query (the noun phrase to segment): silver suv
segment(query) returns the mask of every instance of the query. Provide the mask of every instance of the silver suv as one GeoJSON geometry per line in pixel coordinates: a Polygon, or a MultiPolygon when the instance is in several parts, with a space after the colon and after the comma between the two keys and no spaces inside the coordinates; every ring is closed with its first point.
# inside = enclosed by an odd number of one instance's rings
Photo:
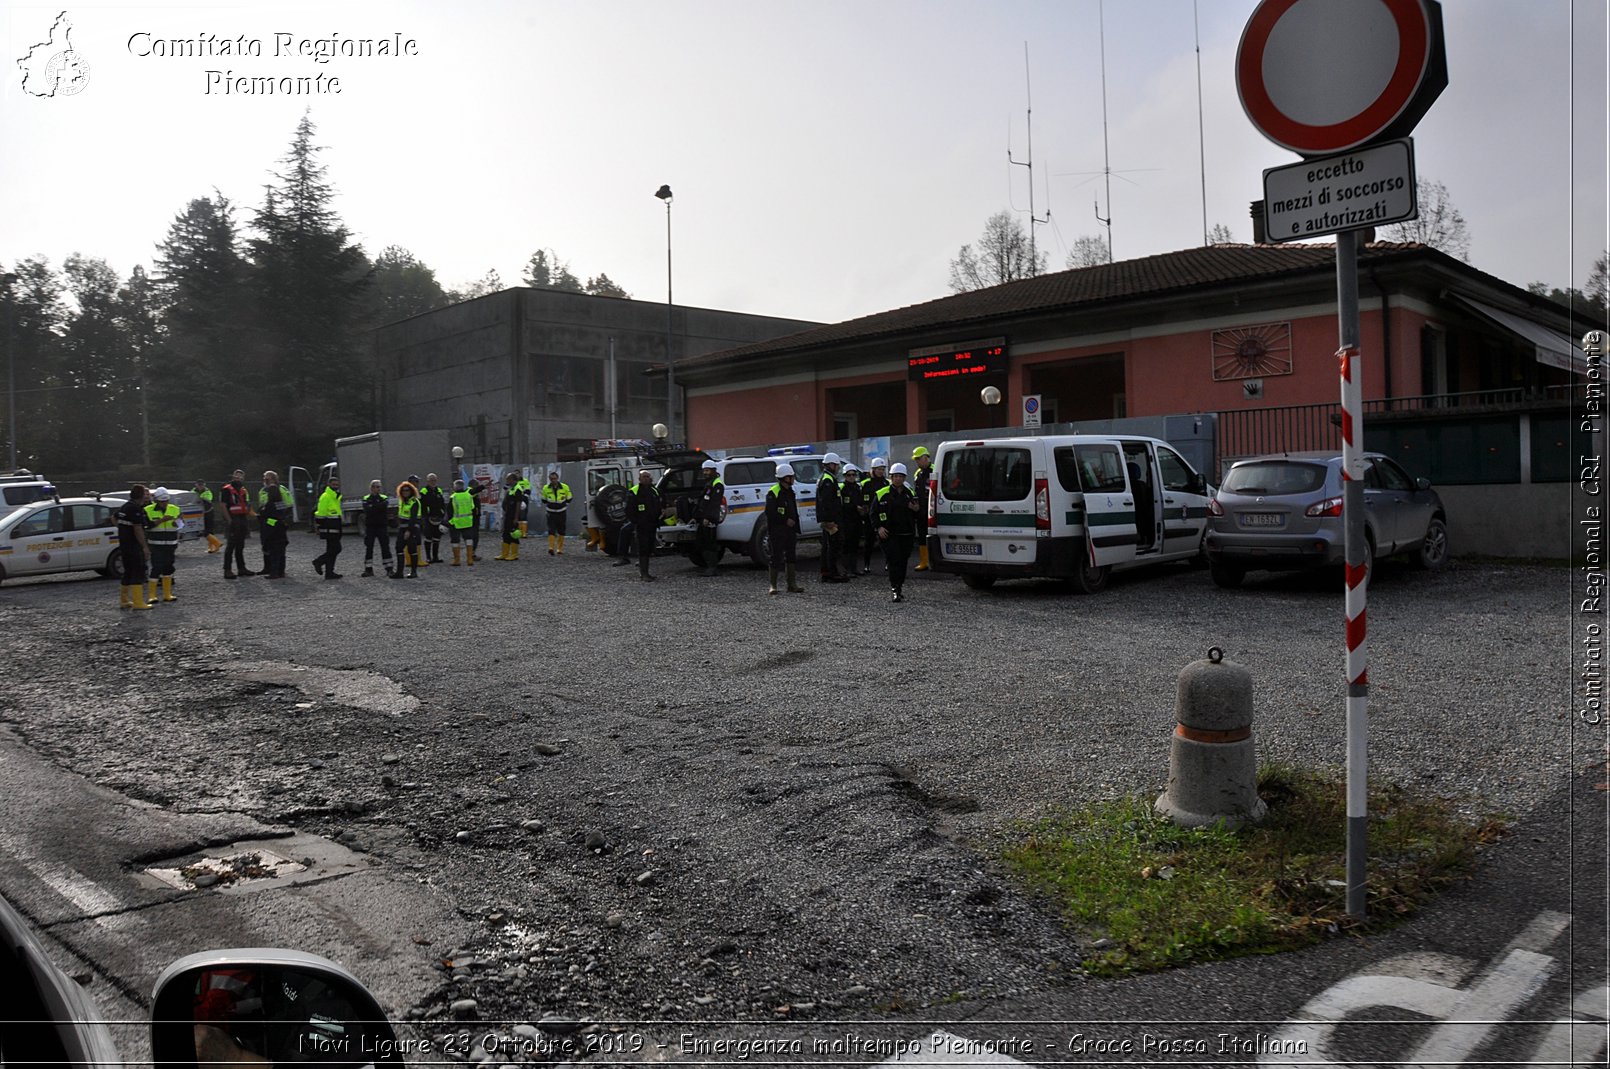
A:
{"type": "MultiPolygon", "coordinates": [[[[1345,562],[1342,508],[1342,457],[1335,451],[1276,454],[1234,463],[1210,503],[1205,548],[1214,582],[1224,588],[1238,587],[1249,570],[1287,570],[1340,565],[1345,562]]],[[[1391,458],[1370,452],[1364,491],[1368,566],[1377,558],[1407,553],[1418,567],[1439,569],[1449,556],[1445,506],[1427,478],[1413,478],[1391,458]]]]}

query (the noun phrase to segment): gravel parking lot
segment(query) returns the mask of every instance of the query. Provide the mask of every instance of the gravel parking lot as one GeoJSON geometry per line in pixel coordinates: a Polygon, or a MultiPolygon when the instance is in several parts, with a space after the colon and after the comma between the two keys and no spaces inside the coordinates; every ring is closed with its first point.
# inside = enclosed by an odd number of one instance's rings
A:
{"type": "MultiPolygon", "coordinates": [[[[487,933],[474,947],[431,946],[455,965],[421,1015],[473,997],[484,1018],[831,1016],[1037,992],[1060,982],[1081,952],[1073,936],[1005,881],[991,858],[1000,835],[1063,804],[1161,788],[1166,778],[1176,673],[1216,644],[1254,674],[1260,758],[1339,766],[1343,753],[1342,598],[1335,577],[1253,577],[1242,591],[1216,590],[1205,572],[1176,565],[1116,578],[1106,593],[1080,598],[1051,585],[1011,584],[976,593],[949,576],[916,576],[897,606],[877,576],[823,588],[805,564],[807,595],[766,597],[764,573],[729,557],[718,579],[702,579],[680,558],[657,558],[654,585],[579,549],[468,569],[434,565],[415,581],[360,579],[349,539],[342,582],[319,582],[308,563],[319,545],[306,535],[292,539],[290,581],[222,580],[220,565],[193,544],[181,549],[177,605],[120,615],[111,583],[77,577],[4,586],[0,609],[13,669],[0,693],[0,714],[38,751],[108,787],[178,810],[232,810],[333,838],[447,892],[487,933]]],[[[1524,815],[1598,754],[1570,752],[1568,594],[1565,568],[1456,561],[1439,574],[1384,563],[1370,593],[1373,773],[1381,780],[1464,800],[1470,810],[1524,815]]]]}

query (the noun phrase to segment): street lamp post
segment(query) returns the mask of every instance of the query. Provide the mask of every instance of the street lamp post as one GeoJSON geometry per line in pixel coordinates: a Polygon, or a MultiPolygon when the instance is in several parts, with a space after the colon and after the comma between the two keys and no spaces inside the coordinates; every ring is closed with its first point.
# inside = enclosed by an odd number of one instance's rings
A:
{"type": "Polygon", "coordinates": [[[15,395],[15,341],[14,337],[15,307],[15,296],[10,290],[19,279],[15,273],[0,274],[0,285],[5,288],[6,311],[6,334],[8,377],[8,422],[9,470],[17,471],[17,441],[15,395]]]}
{"type": "Polygon", "coordinates": [[[672,338],[673,320],[671,218],[672,191],[668,184],[663,184],[654,195],[665,202],[667,214],[667,324],[666,331],[667,407],[668,437],[674,436],[675,418],[675,388],[674,365],[672,351],[672,338]]]}

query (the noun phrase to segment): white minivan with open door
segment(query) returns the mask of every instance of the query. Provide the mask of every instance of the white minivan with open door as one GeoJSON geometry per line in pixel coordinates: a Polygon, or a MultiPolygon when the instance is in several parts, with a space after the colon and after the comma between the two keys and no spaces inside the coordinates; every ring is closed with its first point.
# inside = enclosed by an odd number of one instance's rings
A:
{"type": "Polygon", "coordinates": [[[933,569],[960,574],[970,588],[985,589],[1001,578],[1053,578],[1069,581],[1079,592],[1094,593],[1104,587],[1111,569],[1157,562],[1201,557],[1209,496],[1206,480],[1170,444],[1150,437],[1117,435],[1052,435],[941,443],[937,451],[929,505],[929,546],[933,569]]]}

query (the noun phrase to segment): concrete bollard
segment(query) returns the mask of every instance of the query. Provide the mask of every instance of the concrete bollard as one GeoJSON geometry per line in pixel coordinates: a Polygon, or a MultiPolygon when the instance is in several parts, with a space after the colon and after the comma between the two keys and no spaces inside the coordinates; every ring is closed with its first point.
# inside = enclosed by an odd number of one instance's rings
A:
{"type": "Polygon", "coordinates": [[[1184,827],[1199,827],[1221,821],[1233,827],[1248,821],[1256,823],[1266,815],[1267,805],[1257,796],[1255,743],[1252,735],[1253,699],[1251,674],[1243,667],[1223,660],[1223,651],[1214,646],[1206,660],[1193,661],[1178,675],[1176,700],[1177,724],[1172,741],[1168,787],[1155,803],[1156,810],[1184,827]]]}

